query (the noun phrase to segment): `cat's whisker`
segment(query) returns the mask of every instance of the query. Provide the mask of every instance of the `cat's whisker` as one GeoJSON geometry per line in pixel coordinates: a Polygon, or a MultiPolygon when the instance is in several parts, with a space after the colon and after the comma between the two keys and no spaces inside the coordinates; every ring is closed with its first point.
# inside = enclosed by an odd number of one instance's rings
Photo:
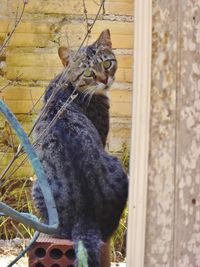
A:
{"type": "Polygon", "coordinates": [[[95,89],[93,89],[90,94],[88,100],[87,107],[88,107],[91,101],[93,96],[95,93],[95,89]]]}
{"type": "Polygon", "coordinates": [[[95,89],[90,89],[88,93],[90,99],[94,94],[95,92],[95,89]]]}
{"type": "Polygon", "coordinates": [[[90,94],[94,91],[92,90],[89,88],[88,90],[87,88],[84,92],[83,102],[84,100],[85,102],[85,100],[89,95],[90,97],[90,94]],[[85,94],[85,92],[86,92],[86,93],[85,94]]]}

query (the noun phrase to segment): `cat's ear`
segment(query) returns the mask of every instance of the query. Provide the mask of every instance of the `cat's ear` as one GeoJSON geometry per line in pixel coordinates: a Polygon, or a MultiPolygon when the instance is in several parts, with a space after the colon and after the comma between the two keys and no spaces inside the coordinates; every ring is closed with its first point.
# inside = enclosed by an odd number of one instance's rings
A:
{"type": "Polygon", "coordinates": [[[65,67],[68,65],[69,61],[69,49],[65,47],[60,47],[58,50],[58,54],[60,58],[62,63],[64,66],[65,67]]]}
{"type": "Polygon", "coordinates": [[[111,38],[110,37],[110,33],[109,29],[104,30],[102,33],[101,33],[99,37],[95,43],[97,46],[102,46],[110,48],[112,48],[111,38]]]}

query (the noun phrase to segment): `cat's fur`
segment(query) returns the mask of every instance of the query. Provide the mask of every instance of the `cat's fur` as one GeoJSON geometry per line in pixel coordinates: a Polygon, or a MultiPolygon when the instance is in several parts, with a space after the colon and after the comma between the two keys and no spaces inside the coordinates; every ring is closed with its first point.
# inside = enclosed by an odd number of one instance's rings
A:
{"type": "MultiPolygon", "coordinates": [[[[127,199],[127,177],[123,170],[119,161],[116,157],[109,155],[104,148],[109,126],[109,100],[105,93],[113,80],[117,65],[115,57],[111,49],[110,35],[109,30],[105,30],[93,45],[83,48],[77,53],[67,51],[63,48],[58,51],[66,70],[55,78],[48,87],[44,99],[44,106],[49,100],[49,104],[45,108],[44,115],[40,118],[35,131],[35,137],[36,139],[43,133],[44,129],[48,129],[42,136],[37,143],[37,152],[46,173],[47,178],[54,196],[59,217],[59,228],[56,236],[61,238],[72,239],[75,244],[75,248],[76,254],[78,249],[78,242],[82,241],[88,253],[88,261],[89,267],[100,267],[100,247],[101,241],[107,241],[112,235],[117,227],[127,199]],[[52,120],[62,106],[72,94],[77,96],[68,106],[52,126],[49,130],[48,128],[52,120]],[[102,68],[102,62],[108,60],[112,59],[112,63],[109,69],[102,68]],[[89,74],[88,68],[94,72],[92,77],[83,77],[89,74]],[[56,91],[52,97],[50,96],[56,91]]],[[[40,212],[46,222],[48,221],[46,209],[41,191],[37,182],[33,186],[33,197],[37,208],[40,212]]]]}

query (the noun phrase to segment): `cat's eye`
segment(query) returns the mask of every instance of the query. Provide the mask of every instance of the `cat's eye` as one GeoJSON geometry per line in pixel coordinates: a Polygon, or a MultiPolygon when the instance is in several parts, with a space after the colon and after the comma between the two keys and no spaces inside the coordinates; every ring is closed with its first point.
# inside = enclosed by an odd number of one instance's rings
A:
{"type": "Polygon", "coordinates": [[[89,70],[91,69],[86,69],[84,72],[84,76],[87,77],[92,77],[93,75],[93,71],[89,70]]]}
{"type": "Polygon", "coordinates": [[[105,70],[109,69],[111,67],[112,63],[110,60],[105,60],[107,61],[103,61],[103,63],[102,63],[105,70]]]}

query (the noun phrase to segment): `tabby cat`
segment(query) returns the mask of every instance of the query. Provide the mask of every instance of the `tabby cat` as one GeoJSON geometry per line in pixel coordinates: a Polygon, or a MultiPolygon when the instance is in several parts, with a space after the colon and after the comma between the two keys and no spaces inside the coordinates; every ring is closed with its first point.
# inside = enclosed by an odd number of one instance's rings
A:
{"type": "MultiPolygon", "coordinates": [[[[94,44],[81,48],[78,52],[70,51],[63,47],[59,49],[59,55],[66,69],[52,81],[47,88],[44,98],[44,105],[35,130],[36,147],[37,153],[46,173],[48,181],[54,196],[58,212],[60,225],[56,237],[74,240],[76,256],[78,252],[78,246],[80,240],[88,252],[88,267],[100,267],[100,246],[102,241],[106,242],[112,235],[117,227],[127,199],[127,177],[123,170],[121,165],[117,158],[108,154],[104,149],[109,127],[109,100],[107,96],[107,92],[114,79],[117,66],[116,58],[111,48],[110,30],[104,30],[94,44]],[[62,108],[62,111],[55,121],[55,117],[62,108]],[[68,103],[64,109],[66,100],[68,103]]],[[[42,194],[37,181],[33,187],[32,194],[36,206],[46,222],[48,222],[47,212],[42,194]]],[[[75,265],[78,266],[78,258],[75,265]]]]}

